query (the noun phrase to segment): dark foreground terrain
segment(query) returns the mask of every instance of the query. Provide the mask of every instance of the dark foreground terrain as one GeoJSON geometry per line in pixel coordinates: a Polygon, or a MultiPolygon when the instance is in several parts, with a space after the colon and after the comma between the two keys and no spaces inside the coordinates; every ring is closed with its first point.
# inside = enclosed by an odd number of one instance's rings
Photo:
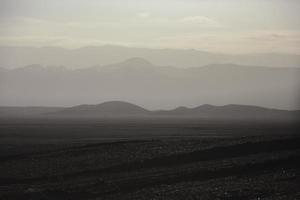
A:
{"type": "Polygon", "coordinates": [[[244,199],[300,199],[300,137],[297,133],[297,123],[279,122],[215,121],[183,119],[164,120],[97,120],[87,119],[83,120],[75,119],[0,119],[0,199],[171,199],[244,199]]]}

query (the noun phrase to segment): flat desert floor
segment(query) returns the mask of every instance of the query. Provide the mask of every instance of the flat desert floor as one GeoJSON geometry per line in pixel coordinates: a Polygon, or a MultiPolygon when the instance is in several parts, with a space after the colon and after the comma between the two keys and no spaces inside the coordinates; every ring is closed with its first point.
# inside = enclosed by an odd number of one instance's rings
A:
{"type": "Polygon", "coordinates": [[[271,199],[300,199],[300,137],[298,130],[297,123],[279,122],[216,121],[189,119],[150,120],[138,119],[129,120],[81,119],[0,119],[0,199],[131,199],[168,199],[172,200],[207,199],[271,199]]]}

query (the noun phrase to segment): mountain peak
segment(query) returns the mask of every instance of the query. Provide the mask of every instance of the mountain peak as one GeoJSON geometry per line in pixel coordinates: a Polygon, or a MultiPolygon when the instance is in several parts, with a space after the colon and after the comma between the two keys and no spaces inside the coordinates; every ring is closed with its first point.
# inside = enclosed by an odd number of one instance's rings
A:
{"type": "Polygon", "coordinates": [[[121,63],[129,66],[153,66],[153,64],[147,60],[143,58],[139,57],[134,57],[130,58],[126,60],[123,62],[121,63]]]}
{"type": "Polygon", "coordinates": [[[136,105],[125,101],[107,101],[96,105],[94,106],[98,107],[104,106],[107,107],[115,107],[113,108],[120,107],[118,108],[123,107],[140,107],[136,105]]]}
{"type": "Polygon", "coordinates": [[[62,114],[71,114],[90,115],[116,115],[114,116],[123,115],[136,115],[147,114],[149,111],[137,105],[130,103],[122,101],[108,101],[100,104],[94,105],[81,105],[68,108],[65,109],[60,112],[62,114]]]}
{"type": "Polygon", "coordinates": [[[126,117],[159,117],[163,116],[170,117],[191,117],[195,118],[216,119],[235,119],[242,120],[240,119],[259,120],[269,120],[273,119],[278,120],[291,120],[298,119],[299,115],[299,111],[295,112],[291,112],[286,110],[270,109],[256,106],[246,105],[240,105],[230,104],[222,106],[217,106],[206,104],[194,108],[190,108],[182,106],[176,108],[172,110],[167,110],[151,111],[137,105],[128,102],[120,101],[108,101],[99,104],[93,105],[87,105],[85,104],[77,106],[62,109],[50,114],[54,114],[58,115],[76,117],[126,117]]]}
{"type": "Polygon", "coordinates": [[[203,104],[194,108],[195,109],[212,109],[217,107],[219,107],[214,105],[208,104],[203,104]]]}

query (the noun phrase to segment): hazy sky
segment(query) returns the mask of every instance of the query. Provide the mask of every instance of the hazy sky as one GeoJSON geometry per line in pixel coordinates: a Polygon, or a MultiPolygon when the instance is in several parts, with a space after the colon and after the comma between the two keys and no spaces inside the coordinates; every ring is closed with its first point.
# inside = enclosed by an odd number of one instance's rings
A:
{"type": "Polygon", "coordinates": [[[0,0],[0,45],[27,46],[59,46],[69,48],[76,48],[89,45],[113,44],[139,47],[162,48],[191,48],[216,52],[236,53],[261,52],[278,52],[300,54],[300,0],[190,0],[0,0]]]}

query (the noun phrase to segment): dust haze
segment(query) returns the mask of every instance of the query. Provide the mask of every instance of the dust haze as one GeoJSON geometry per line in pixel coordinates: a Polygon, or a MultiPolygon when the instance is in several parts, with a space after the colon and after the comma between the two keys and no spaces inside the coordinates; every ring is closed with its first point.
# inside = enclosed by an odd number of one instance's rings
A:
{"type": "Polygon", "coordinates": [[[24,1],[10,0],[1,0],[0,39],[0,106],[74,106],[82,104],[97,104],[107,101],[125,101],[140,105],[148,109],[173,109],[179,106],[195,107],[204,104],[218,105],[237,104],[259,106],[278,109],[296,110],[300,108],[299,98],[300,34],[299,13],[300,3],[294,0],[288,1],[277,0],[271,1],[242,1],[230,0],[225,2],[216,0],[199,2],[193,1],[169,0],[163,2],[157,1],[116,0],[110,1],[57,1],[41,2],[33,0],[24,1]]]}
{"type": "Polygon", "coordinates": [[[13,199],[36,200],[46,199],[133,200],[205,200],[224,199],[267,200],[300,199],[300,130],[300,0],[100,0],[0,0],[0,199],[13,199]]]}

